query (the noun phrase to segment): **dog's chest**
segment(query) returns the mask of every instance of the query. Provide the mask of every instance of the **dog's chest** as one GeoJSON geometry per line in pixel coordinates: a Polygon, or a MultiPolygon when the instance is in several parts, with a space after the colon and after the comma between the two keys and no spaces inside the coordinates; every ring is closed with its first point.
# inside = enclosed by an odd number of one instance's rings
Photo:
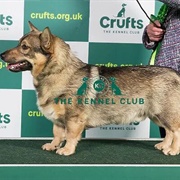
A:
{"type": "Polygon", "coordinates": [[[58,115],[57,114],[52,106],[47,106],[49,107],[45,106],[47,107],[38,106],[39,109],[43,114],[46,118],[54,122],[54,121],[58,119],[58,115]]]}
{"type": "Polygon", "coordinates": [[[65,110],[65,106],[62,104],[57,103],[59,104],[57,104],[53,102],[46,105],[40,105],[39,100],[37,100],[37,104],[39,109],[47,119],[51,120],[53,123],[60,124],[64,124],[65,110]]]}
{"type": "Polygon", "coordinates": [[[57,113],[57,108],[54,108],[56,107],[52,105],[54,104],[50,104],[45,106],[40,106],[38,102],[37,103],[39,109],[43,114],[46,118],[54,122],[55,121],[59,118],[58,111],[57,113]]]}

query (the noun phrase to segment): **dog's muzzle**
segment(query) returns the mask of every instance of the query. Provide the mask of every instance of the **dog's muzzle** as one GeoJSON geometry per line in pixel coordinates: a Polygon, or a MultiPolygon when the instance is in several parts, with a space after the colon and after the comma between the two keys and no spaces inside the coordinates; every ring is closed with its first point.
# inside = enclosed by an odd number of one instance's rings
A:
{"type": "MultiPolygon", "coordinates": [[[[19,72],[29,70],[33,69],[32,68],[32,67],[31,63],[27,62],[29,61],[23,60],[19,62],[8,63],[7,61],[8,64],[7,69],[13,72],[19,72]]],[[[2,53],[1,52],[0,57],[1,59],[6,62],[6,52],[2,53]]]]}

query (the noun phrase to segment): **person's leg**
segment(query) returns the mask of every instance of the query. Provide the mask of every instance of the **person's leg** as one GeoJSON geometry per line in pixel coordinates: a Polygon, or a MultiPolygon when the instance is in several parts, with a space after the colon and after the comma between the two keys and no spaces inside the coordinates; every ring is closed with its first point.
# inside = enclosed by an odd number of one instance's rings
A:
{"type": "Polygon", "coordinates": [[[161,138],[164,138],[166,134],[165,129],[161,127],[158,129],[160,130],[160,134],[161,138]]]}

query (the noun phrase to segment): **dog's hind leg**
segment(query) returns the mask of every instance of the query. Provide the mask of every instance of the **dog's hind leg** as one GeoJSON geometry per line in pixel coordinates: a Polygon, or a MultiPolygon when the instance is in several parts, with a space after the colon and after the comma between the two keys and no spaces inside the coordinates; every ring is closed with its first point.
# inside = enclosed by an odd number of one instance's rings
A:
{"type": "Polygon", "coordinates": [[[66,142],[65,146],[57,150],[56,153],[58,154],[67,156],[75,153],[75,150],[78,142],[81,138],[81,135],[83,131],[85,126],[84,121],[78,120],[80,119],[76,120],[75,119],[77,118],[73,118],[71,119],[67,122],[66,137],[66,142]]]}
{"type": "Polygon", "coordinates": [[[171,130],[170,132],[168,129],[164,129],[166,130],[166,135],[163,141],[155,145],[155,148],[159,150],[163,150],[169,148],[171,146],[173,138],[173,134],[171,130]]]}
{"type": "Polygon", "coordinates": [[[43,150],[52,151],[56,149],[60,146],[61,146],[61,145],[65,139],[65,131],[64,127],[60,126],[57,126],[55,123],[53,126],[53,131],[54,137],[51,143],[47,143],[42,146],[42,148],[43,150]]]}
{"type": "Polygon", "coordinates": [[[180,130],[178,127],[178,129],[172,132],[173,138],[171,146],[168,147],[163,149],[163,153],[166,155],[178,155],[180,152],[180,130]]]}
{"type": "MultiPolygon", "coordinates": [[[[177,117],[180,117],[180,114],[176,113],[173,114],[173,109],[169,108],[161,114],[154,116],[157,118],[153,119],[154,122],[165,129],[166,133],[166,135],[163,141],[162,142],[155,145],[155,148],[162,151],[165,155],[176,155],[180,153],[180,122],[174,119],[180,119],[177,117]]],[[[172,107],[175,109],[177,108],[173,106],[169,106],[172,107]]],[[[178,110],[177,111],[178,113],[178,110]]]]}

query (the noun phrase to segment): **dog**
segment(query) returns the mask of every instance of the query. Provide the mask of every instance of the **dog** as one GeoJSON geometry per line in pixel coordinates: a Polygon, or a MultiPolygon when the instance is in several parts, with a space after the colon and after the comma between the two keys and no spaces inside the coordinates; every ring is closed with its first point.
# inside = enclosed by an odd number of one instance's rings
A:
{"type": "Polygon", "coordinates": [[[123,3],[122,5],[122,9],[118,12],[117,17],[125,17],[125,8],[126,4],[123,3]]]}
{"type": "Polygon", "coordinates": [[[115,78],[111,77],[110,79],[111,83],[112,93],[116,95],[122,95],[120,88],[116,85],[115,78]]]}
{"type": "Polygon", "coordinates": [[[85,128],[91,128],[111,124],[128,124],[135,121],[140,122],[148,117],[159,126],[165,128],[166,135],[163,141],[155,145],[155,148],[162,151],[166,155],[178,155],[180,152],[180,78],[179,74],[170,68],[151,66],[117,67],[108,68],[108,67],[86,64],[76,57],[71,50],[68,44],[58,37],[52,34],[48,26],[41,32],[29,21],[30,32],[22,37],[16,47],[6,51],[0,55],[1,59],[9,64],[7,67],[11,72],[30,71],[33,77],[33,83],[36,90],[37,98],[37,105],[39,109],[45,117],[53,122],[53,131],[54,137],[51,143],[47,143],[42,146],[43,150],[51,151],[56,150],[57,154],[68,156],[75,153],[76,147],[81,138],[81,135],[85,128]],[[116,89],[119,89],[121,93],[112,93],[114,85],[111,87],[109,80],[116,84],[116,89]],[[82,86],[85,90],[82,93],[82,86]]]}

